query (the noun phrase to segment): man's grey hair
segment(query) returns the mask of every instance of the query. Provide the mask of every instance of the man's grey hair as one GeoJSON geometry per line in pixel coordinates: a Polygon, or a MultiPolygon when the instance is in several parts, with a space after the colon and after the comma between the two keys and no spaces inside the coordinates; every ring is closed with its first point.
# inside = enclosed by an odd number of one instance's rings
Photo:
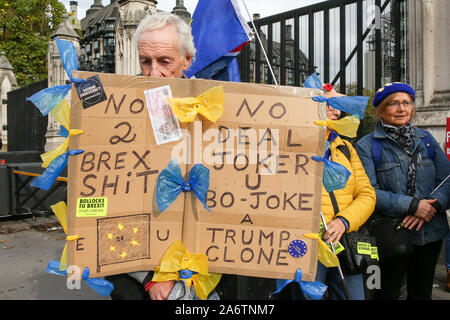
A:
{"type": "Polygon", "coordinates": [[[191,27],[187,24],[178,16],[170,13],[164,12],[158,12],[151,15],[146,16],[139,24],[135,33],[135,41],[137,46],[139,38],[141,33],[147,31],[151,31],[164,28],[168,25],[172,25],[176,28],[178,36],[180,49],[181,54],[195,58],[195,54],[196,50],[194,45],[193,38],[191,31],[191,27]]]}

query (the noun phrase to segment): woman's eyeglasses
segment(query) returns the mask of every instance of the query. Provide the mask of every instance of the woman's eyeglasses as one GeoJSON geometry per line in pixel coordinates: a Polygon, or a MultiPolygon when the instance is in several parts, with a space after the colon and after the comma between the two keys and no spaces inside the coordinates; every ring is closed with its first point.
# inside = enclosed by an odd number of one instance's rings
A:
{"type": "Polygon", "coordinates": [[[332,111],[336,110],[336,109],[327,104],[326,103],[326,107],[328,111],[332,111]]]}
{"type": "Polygon", "coordinates": [[[404,107],[408,107],[412,106],[412,102],[408,101],[401,102],[397,101],[392,101],[388,103],[388,107],[393,107],[397,108],[401,106],[402,104],[404,107]]]}

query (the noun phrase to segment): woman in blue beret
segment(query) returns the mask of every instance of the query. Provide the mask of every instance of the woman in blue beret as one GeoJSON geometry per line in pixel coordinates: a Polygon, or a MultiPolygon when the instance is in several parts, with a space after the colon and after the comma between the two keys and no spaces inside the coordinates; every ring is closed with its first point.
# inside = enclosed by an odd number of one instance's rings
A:
{"type": "Polygon", "coordinates": [[[415,127],[412,122],[415,112],[415,93],[412,87],[404,83],[388,83],[375,94],[373,102],[378,120],[375,130],[358,141],[356,149],[372,185],[376,192],[376,203],[375,210],[368,222],[369,228],[377,238],[377,244],[379,252],[381,276],[381,286],[376,287],[375,298],[394,300],[400,298],[400,291],[405,279],[407,280],[407,299],[416,300],[431,300],[434,273],[443,240],[449,231],[445,210],[450,207],[450,179],[441,184],[450,173],[450,165],[441,147],[428,131],[415,127]]]}

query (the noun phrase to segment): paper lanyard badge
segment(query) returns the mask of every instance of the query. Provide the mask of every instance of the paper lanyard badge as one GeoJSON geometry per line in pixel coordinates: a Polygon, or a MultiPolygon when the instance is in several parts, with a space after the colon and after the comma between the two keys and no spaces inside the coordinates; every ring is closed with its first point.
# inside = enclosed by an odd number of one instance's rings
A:
{"type": "MultiPolygon", "coordinates": [[[[334,247],[336,255],[345,250],[344,246],[339,242],[338,242],[334,247]]],[[[322,222],[320,222],[320,224],[319,237],[322,238],[324,230],[324,226],[322,222]]],[[[331,250],[331,246],[329,243],[328,245],[330,248],[331,250]]]]}

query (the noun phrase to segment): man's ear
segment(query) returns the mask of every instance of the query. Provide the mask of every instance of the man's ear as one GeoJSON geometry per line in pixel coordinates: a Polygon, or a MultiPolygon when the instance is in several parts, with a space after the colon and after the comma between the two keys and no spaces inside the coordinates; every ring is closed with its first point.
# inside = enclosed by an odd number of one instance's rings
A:
{"type": "Polygon", "coordinates": [[[185,56],[185,59],[183,67],[183,71],[184,71],[188,70],[190,66],[192,61],[192,57],[190,56],[185,56]]]}

